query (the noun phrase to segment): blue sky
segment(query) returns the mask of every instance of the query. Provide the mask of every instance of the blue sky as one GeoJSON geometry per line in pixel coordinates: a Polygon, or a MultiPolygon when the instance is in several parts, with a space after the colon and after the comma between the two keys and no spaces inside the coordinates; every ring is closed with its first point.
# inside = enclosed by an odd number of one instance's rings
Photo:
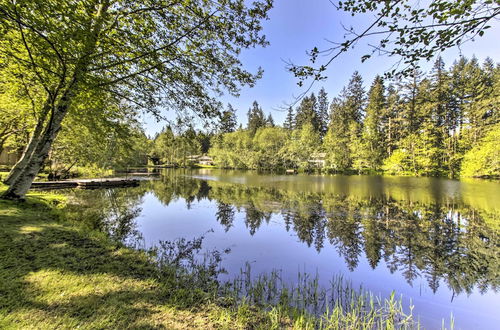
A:
{"type": "MultiPolygon", "coordinates": [[[[229,101],[237,110],[238,122],[246,124],[246,113],[253,101],[257,100],[266,114],[271,113],[278,125],[284,121],[286,113],[282,109],[284,105],[289,103],[306,88],[297,87],[297,79],[285,69],[287,60],[297,64],[308,64],[306,52],[316,46],[320,49],[325,49],[330,45],[326,39],[337,41],[343,40],[344,31],[341,24],[360,30],[369,24],[373,16],[369,14],[353,16],[336,10],[328,0],[275,0],[275,6],[269,13],[270,19],[264,23],[264,31],[270,44],[267,48],[250,49],[243,52],[241,58],[246,68],[254,72],[260,65],[264,70],[264,77],[259,80],[254,88],[243,88],[240,97],[223,96],[221,99],[226,105],[229,101]]],[[[376,75],[385,73],[397,60],[386,56],[374,57],[362,64],[360,58],[370,50],[366,43],[360,43],[352,50],[344,54],[331,64],[326,73],[329,79],[316,84],[312,90],[314,92],[324,86],[330,99],[337,95],[341,89],[346,84],[354,71],[358,70],[364,79],[364,84],[367,89],[376,75]]],[[[498,62],[500,58],[500,24],[494,22],[493,26],[483,37],[464,45],[460,49],[451,49],[441,54],[448,66],[461,54],[468,57],[475,55],[481,62],[488,56],[498,62]]],[[[159,123],[145,115],[143,122],[149,136],[161,130],[165,123],[159,123]]]]}

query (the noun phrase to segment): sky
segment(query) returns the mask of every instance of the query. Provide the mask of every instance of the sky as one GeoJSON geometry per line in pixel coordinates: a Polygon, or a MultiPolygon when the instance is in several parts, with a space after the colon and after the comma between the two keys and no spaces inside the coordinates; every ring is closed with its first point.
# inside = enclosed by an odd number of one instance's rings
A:
{"type": "MultiPolygon", "coordinates": [[[[246,114],[255,99],[263,109],[266,115],[271,114],[276,124],[282,124],[286,115],[285,107],[306,89],[307,84],[302,88],[297,85],[298,80],[286,68],[286,62],[297,64],[309,64],[306,52],[316,46],[320,49],[328,48],[330,44],[327,40],[342,41],[344,33],[342,25],[360,30],[370,24],[374,14],[358,15],[353,17],[349,14],[337,11],[329,0],[275,0],[274,6],[269,13],[269,20],[264,22],[264,33],[271,44],[267,47],[244,50],[241,55],[242,62],[249,71],[254,72],[261,66],[264,70],[264,75],[253,88],[243,87],[238,98],[227,95],[222,96],[221,100],[224,104],[231,103],[237,111],[238,122],[245,125],[247,121],[246,114]]],[[[368,53],[370,49],[366,43],[360,43],[353,49],[337,58],[326,70],[327,81],[316,82],[311,91],[316,92],[323,86],[327,92],[330,100],[337,95],[346,84],[354,71],[359,71],[364,80],[364,85],[367,90],[375,76],[387,72],[398,59],[385,56],[375,56],[361,64],[361,56],[368,53]]],[[[491,57],[496,62],[500,61],[500,22],[493,22],[492,28],[485,33],[483,37],[467,43],[458,48],[448,50],[441,54],[448,68],[461,54],[467,57],[476,56],[481,62],[487,57],[491,57]]],[[[146,115],[142,119],[147,134],[151,136],[160,131],[166,125],[146,115]]],[[[432,64],[423,62],[424,71],[429,69],[432,64]]]]}

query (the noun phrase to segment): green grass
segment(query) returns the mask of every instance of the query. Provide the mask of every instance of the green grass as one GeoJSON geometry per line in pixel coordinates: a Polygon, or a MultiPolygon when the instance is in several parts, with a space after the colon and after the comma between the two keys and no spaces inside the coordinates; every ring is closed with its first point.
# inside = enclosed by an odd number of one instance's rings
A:
{"type": "Polygon", "coordinates": [[[151,256],[144,252],[132,250],[111,242],[104,234],[86,230],[79,226],[65,222],[63,208],[65,197],[45,194],[31,194],[24,203],[0,200],[0,329],[59,328],[73,329],[79,327],[85,329],[124,328],[244,328],[248,325],[240,320],[235,312],[221,311],[221,308],[210,302],[207,293],[195,289],[187,291],[179,286],[175,279],[159,281],[157,268],[151,260],[151,256]]]}
{"type": "MultiPolygon", "coordinates": [[[[76,219],[70,218],[64,206],[70,202],[63,196],[45,193],[30,193],[25,202],[0,201],[0,329],[72,329],[76,328],[87,329],[180,329],[193,328],[216,329],[315,329],[319,328],[332,329],[404,329],[418,327],[411,315],[405,315],[400,300],[393,298],[381,300],[364,291],[355,290],[340,277],[332,281],[332,287],[327,290],[318,287],[318,279],[300,273],[297,287],[287,287],[276,272],[251,279],[249,267],[242,271],[241,276],[226,284],[211,281],[217,274],[199,264],[191,264],[191,268],[179,269],[178,255],[192,255],[200,249],[201,241],[170,243],[162,246],[167,250],[156,249],[148,252],[130,249],[112,240],[103,233],[87,229],[76,219]]],[[[208,266],[215,266],[221,260],[217,259],[208,266]]],[[[6,188],[0,185],[0,193],[6,188]]]]}

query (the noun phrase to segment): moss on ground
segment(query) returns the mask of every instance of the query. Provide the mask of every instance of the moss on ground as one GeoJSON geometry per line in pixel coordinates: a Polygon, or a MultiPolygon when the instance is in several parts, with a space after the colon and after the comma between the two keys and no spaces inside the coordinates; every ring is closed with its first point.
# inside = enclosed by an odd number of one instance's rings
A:
{"type": "Polygon", "coordinates": [[[204,292],[196,289],[186,290],[174,280],[158,280],[157,271],[148,254],[127,248],[111,241],[102,233],[91,231],[64,219],[64,197],[46,194],[32,194],[22,203],[0,200],[0,329],[61,328],[105,329],[194,328],[267,328],[268,321],[265,313],[258,313],[247,307],[234,310],[217,306],[204,292]]]}

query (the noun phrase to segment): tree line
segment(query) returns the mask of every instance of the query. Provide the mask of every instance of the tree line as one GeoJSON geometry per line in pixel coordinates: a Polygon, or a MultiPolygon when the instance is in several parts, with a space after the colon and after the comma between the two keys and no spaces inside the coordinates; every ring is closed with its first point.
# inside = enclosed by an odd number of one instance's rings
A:
{"type": "Polygon", "coordinates": [[[248,123],[246,128],[237,128],[234,119],[234,109],[229,105],[218,132],[212,139],[210,151],[217,165],[226,168],[263,169],[297,168],[306,170],[316,168],[318,163],[310,160],[320,160],[324,170],[339,173],[361,173],[384,172],[392,174],[457,177],[462,176],[477,176],[492,177],[500,175],[500,163],[499,148],[494,143],[500,139],[499,111],[500,105],[500,67],[488,58],[482,64],[475,58],[460,57],[448,69],[441,58],[437,58],[432,69],[426,74],[415,68],[408,76],[387,81],[377,75],[366,92],[360,73],[355,72],[340,93],[330,101],[324,87],[320,90],[317,96],[313,93],[303,98],[296,108],[289,107],[283,126],[276,126],[271,116],[266,117],[256,101],[248,113],[248,123]]]}

